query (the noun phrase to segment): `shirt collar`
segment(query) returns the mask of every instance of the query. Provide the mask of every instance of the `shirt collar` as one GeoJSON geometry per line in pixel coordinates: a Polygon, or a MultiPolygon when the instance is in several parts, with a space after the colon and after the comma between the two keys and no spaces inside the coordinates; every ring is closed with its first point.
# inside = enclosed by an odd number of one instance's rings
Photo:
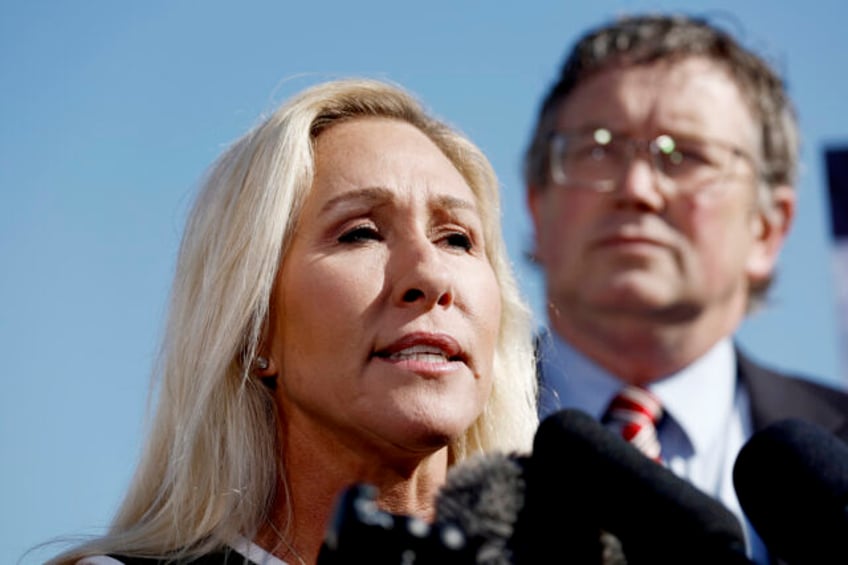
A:
{"type": "Polygon", "coordinates": [[[259,565],[287,565],[287,563],[267,551],[252,541],[242,536],[238,536],[230,545],[237,552],[250,561],[259,565]]]}
{"type": "Polygon", "coordinates": [[[554,333],[550,333],[547,340],[548,346],[542,348],[542,356],[540,360],[545,378],[559,394],[559,407],[563,409],[580,409],[599,420],[612,399],[623,385],[620,380],[571,346],[554,333]]]}
{"type": "MultiPolygon", "coordinates": [[[[730,338],[724,338],[693,363],[676,373],[650,384],[647,388],[660,399],[666,412],[683,430],[696,452],[704,450],[722,430],[733,409],[736,374],[736,355],[730,338]]],[[[621,380],[551,332],[543,337],[540,362],[546,379],[558,391],[560,407],[580,409],[599,420],[612,399],[623,386],[621,380]]]]}
{"type": "Polygon", "coordinates": [[[659,397],[667,414],[682,428],[696,452],[701,452],[714,442],[714,438],[723,431],[733,409],[736,374],[736,356],[730,337],[721,340],[702,356],[679,372],[650,385],[650,390],[659,397]]]}

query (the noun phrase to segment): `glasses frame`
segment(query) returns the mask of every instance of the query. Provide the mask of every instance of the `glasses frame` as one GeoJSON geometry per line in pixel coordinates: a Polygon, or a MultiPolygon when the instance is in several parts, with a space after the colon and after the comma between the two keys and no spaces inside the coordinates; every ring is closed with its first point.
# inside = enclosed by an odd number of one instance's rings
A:
{"type": "Polygon", "coordinates": [[[650,139],[638,138],[603,127],[579,130],[559,130],[551,132],[548,143],[549,155],[548,169],[551,181],[558,186],[586,187],[599,192],[612,192],[621,181],[624,174],[638,154],[647,153],[647,160],[658,184],[664,188],[665,192],[682,193],[696,193],[727,179],[733,169],[735,159],[742,158],[750,164],[756,178],[764,178],[764,174],[758,160],[743,148],[733,143],[708,137],[663,132],[650,139]],[[626,150],[624,167],[615,173],[618,177],[593,181],[574,181],[568,178],[562,168],[562,156],[569,138],[588,136],[593,137],[603,130],[610,138],[610,142],[615,139],[624,142],[626,150]],[[667,144],[670,139],[675,146],[675,141],[685,141],[696,142],[714,146],[730,152],[734,156],[717,178],[683,189],[676,180],[666,174],[660,158],[663,153],[662,145],[667,144]]]}

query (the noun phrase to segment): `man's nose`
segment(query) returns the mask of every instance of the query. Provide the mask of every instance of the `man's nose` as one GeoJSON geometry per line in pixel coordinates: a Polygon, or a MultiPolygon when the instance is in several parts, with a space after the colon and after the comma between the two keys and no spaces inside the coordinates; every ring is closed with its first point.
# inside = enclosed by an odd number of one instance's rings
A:
{"type": "Polygon", "coordinates": [[[622,203],[634,204],[641,208],[645,208],[653,210],[661,210],[665,205],[667,196],[662,185],[665,180],[656,165],[650,152],[641,148],[633,147],[628,157],[623,164],[619,177],[613,192],[616,199],[622,203]]]}

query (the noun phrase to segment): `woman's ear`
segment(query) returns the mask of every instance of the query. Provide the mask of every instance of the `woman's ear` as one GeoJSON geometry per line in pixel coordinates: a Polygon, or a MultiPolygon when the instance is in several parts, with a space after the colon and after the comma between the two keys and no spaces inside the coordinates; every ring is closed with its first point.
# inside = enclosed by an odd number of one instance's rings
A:
{"type": "Polygon", "coordinates": [[[251,373],[255,376],[261,378],[274,377],[278,372],[278,366],[274,359],[271,345],[274,339],[274,330],[273,323],[274,309],[272,304],[261,325],[260,333],[255,352],[256,356],[252,359],[251,373]]]}
{"type": "Polygon", "coordinates": [[[262,353],[256,356],[251,364],[251,375],[258,380],[270,390],[276,389],[277,383],[278,369],[273,357],[267,354],[262,353]]]}
{"type": "Polygon", "coordinates": [[[267,355],[258,355],[253,362],[252,373],[256,376],[261,378],[276,375],[277,371],[273,358],[267,355]]]}
{"type": "Polygon", "coordinates": [[[749,280],[754,284],[767,280],[773,273],[780,253],[794,219],[796,208],[796,192],[791,186],[781,185],[770,189],[772,199],[771,204],[767,211],[760,208],[754,215],[752,228],[754,240],[748,259],[746,268],[749,280]]]}

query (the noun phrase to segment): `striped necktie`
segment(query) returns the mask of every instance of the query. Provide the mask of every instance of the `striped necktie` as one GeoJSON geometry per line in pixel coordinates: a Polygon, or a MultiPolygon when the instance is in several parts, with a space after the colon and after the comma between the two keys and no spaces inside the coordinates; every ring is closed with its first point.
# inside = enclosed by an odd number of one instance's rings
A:
{"type": "Polygon", "coordinates": [[[662,406],[658,399],[645,388],[634,386],[627,386],[621,390],[611,402],[602,419],[602,423],[619,433],[626,440],[652,459],[660,461],[661,446],[657,434],[656,426],[663,414],[662,406]]]}

